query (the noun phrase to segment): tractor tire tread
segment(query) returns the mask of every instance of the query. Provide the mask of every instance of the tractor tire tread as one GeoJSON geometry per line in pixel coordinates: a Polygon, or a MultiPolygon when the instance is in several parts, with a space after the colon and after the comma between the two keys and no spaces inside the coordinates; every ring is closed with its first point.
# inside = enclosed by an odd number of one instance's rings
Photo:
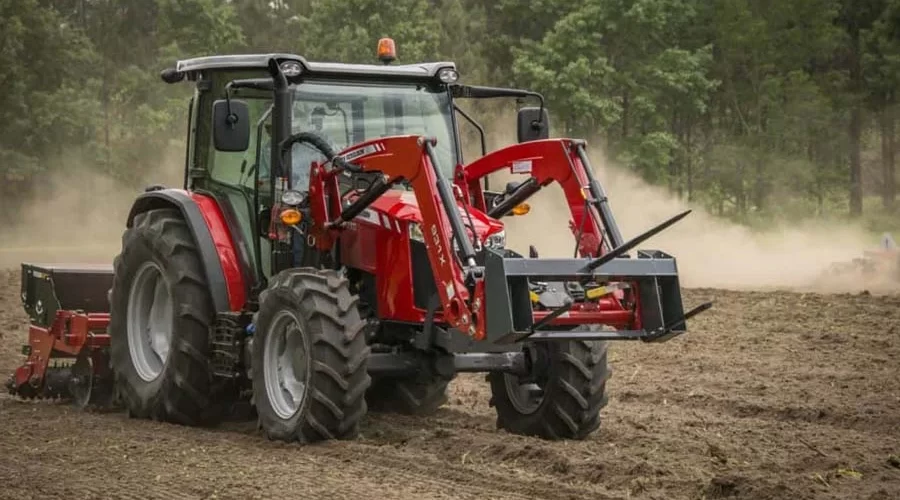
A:
{"type": "MultiPolygon", "coordinates": [[[[264,335],[265,324],[274,313],[285,307],[294,308],[307,327],[305,331],[312,355],[311,377],[308,394],[295,421],[287,422],[276,415],[269,405],[262,376],[254,377],[254,390],[260,426],[270,439],[306,443],[337,439],[353,439],[358,436],[360,422],[368,411],[364,395],[371,383],[366,361],[370,350],[364,335],[363,322],[356,307],[359,298],[351,294],[348,282],[337,270],[311,268],[295,268],[280,272],[270,282],[270,286],[260,294],[260,312],[257,318],[257,336],[264,335]]],[[[261,363],[264,340],[260,338],[254,344],[254,365],[261,363]]]]}
{"type": "Polygon", "coordinates": [[[600,413],[608,403],[607,383],[611,375],[607,362],[608,356],[608,343],[601,341],[569,341],[549,344],[551,364],[549,381],[544,388],[543,402],[533,413],[525,414],[516,409],[507,393],[504,373],[493,373],[489,375],[492,392],[491,402],[497,413],[497,427],[512,433],[543,438],[549,440],[568,439],[579,440],[584,439],[599,428],[601,422],[600,413]]]}
{"type": "Polygon", "coordinates": [[[137,215],[132,226],[124,231],[122,238],[122,251],[115,257],[111,314],[109,329],[111,336],[111,366],[115,374],[115,384],[129,413],[135,417],[153,419],[186,425],[204,425],[217,423],[217,415],[210,411],[211,371],[207,356],[209,331],[215,313],[199,255],[190,230],[179,210],[172,208],[161,208],[147,211],[137,215]],[[131,277],[137,266],[149,259],[155,260],[171,284],[171,291],[175,304],[172,339],[172,348],[163,373],[151,383],[144,382],[136,373],[130,358],[127,334],[127,303],[131,277]]]}

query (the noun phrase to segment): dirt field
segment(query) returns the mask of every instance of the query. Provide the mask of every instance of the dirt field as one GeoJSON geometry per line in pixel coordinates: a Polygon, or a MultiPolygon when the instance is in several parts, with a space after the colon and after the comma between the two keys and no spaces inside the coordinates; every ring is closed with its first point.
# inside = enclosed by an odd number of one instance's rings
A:
{"type": "MultiPolygon", "coordinates": [[[[370,414],[359,441],[303,447],[271,443],[256,433],[254,424],[227,424],[215,429],[199,429],[128,419],[123,413],[79,413],[64,404],[22,402],[0,395],[0,498],[364,498],[371,499],[468,498],[666,498],[835,498],[886,499],[900,496],[900,296],[743,293],[703,289],[684,292],[689,306],[712,297],[717,306],[691,323],[691,333],[664,345],[615,344],[611,351],[611,399],[602,428],[587,441],[554,443],[514,436],[495,430],[487,385],[480,376],[462,376],[453,385],[451,403],[432,418],[420,419],[370,414]]],[[[18,273],[0,271],[0,369],[4,377],[15,368],[28,323],[18,300],[18,273]]]]}

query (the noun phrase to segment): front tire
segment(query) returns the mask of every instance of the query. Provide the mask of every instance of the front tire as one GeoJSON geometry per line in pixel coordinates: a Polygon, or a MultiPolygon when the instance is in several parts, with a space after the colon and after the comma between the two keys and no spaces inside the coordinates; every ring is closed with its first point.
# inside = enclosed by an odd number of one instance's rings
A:
{"type": "Polygon", "coordinates": [[[215,315],[200,257],[188,226],[177,209],[163,208],[136,215],[133,226],[124,232],[122,253],[115,258],[110,310],[110,361],[117,389],[130,415],[139,418],[149,418],[187,425],[199,425],[215,422],[216,414],[209,411],[213,403],[210,392],[212,378],[208,360],[208,342],[210,325],[215,315]]]}
{"type": "Polygon", "coordinates": [[[515,434],[539,437],[550,440],[568,439],[581,440],[599,428],[601,411],[608,401],[606,385],[611,373],[607,363],[608,342],[602,341],[560,341],[543,343],[534,347],[541,351],[543,374],[535,373],[531,383],[525,383],[516,375],[496,372],[488,375],[492,394],[491,403],[497,413],[497,427],[515,434]]]}
{"type": "Polygon", "coordinates": [[[370,349],[365,338],[365,322],[360,317],[357,297],[350,292],[347,279],[335,270],[307,268],[285,270],[272,278],[269,288],[261,294],[252,355],[254,400],[261,428],[270,439],[306,443],[335,439],[352,439],[358,436],[360,423],[367,411],[365,394],[371,383],[367,363],[370,349]]]}

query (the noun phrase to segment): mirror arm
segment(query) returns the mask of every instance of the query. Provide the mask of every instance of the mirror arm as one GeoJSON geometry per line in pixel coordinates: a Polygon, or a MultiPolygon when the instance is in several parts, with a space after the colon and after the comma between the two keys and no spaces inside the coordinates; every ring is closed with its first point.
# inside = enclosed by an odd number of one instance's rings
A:
{"type": "Polygon", "coordinates": [[[540,129],[543,124],[544,106],[544,97],[540,93],[534,92],[531,94],[539,99],[539,116],[538,120],[532,122],[532,128],[536,131],[540,129]]]}
{"type": "Polygon", "coordinates": [[[226,84],[224,88],[225,97],[226,101],[227,113],[226,120],[229,125],[233,128],[237,120],[236,116],[233,112],[231,106],[231,90],[233,81],[226,84]]]}
{"type": "Polygon", "coordinates": [[[480,141],[482,152],[482,156],[486,156],[486,145],[485,132],[484,128],[454,103],[454,109],[462,116],[479,131],[480,137],[480,141]]]}

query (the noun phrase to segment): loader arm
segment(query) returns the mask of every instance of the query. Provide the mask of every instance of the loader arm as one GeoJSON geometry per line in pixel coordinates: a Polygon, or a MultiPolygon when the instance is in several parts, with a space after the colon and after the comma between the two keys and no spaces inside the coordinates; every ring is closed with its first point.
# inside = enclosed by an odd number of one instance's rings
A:
{"type": "MultiPolygon", "coordinates": [[[[598,244],[581,243],[582,258],[562,259],[521,259],[486,247],[484,265],[476,265],[474,249],[462,223],[459,204],[436,161],[433,138],[411,135],[375,139],[347,148],[330,159],[333,168],[326,174],[332,183],[344,169],[365,173],[383,173],[372,185],[338,213],[332,208],[320,221],[326,231],[339,231],[396,183],[405,180],[412,187],[419,206],[426,247],[446,323],[474,339],[511,344],[528,338],[550,340],[575,339],[569,330],[546,331],[552,326],[571,323],[614,325],[625,330],[613,332],[580,332],[576,338],[664,340],[685,331],[684,320],[709,306],[705,305],[684,313],[674,258],[659,251],[638,251],[638,259],[623,257],[626,252],[685,216],[687,211],[632,239],[622,243],[609,211],[600,185],[587,170],[583,142],[566,140],[538,141],[508,148],[469,166],[471,178],[457,176],[457,181],[474,181],[507,165],[513,170],[530,161],[530,194],[554,180],[561,184],[581,233],[592,235],[598,244]],[[598,300],[590,307],[570,301],[539,314],[531,308],[528,285],[529,280],[594,282],[600,285],[598,300]],[[622,302],[610,295],[613,289],[601,284],[629,283],[622,302]],[[601,252],[601,226],[606,229],[609,251],[601,252]],[[454,251],[452,237],[459,244],[459,251],[454,251]]],[[[522,196],[518,189],[510,196],[513,201],[522,196]]]]}
{"type": "MultiPolygon", "coordinates": [[[[441,173],[432,150],[436,140],[420,136],[407,135],[381,138],[361,143],[338,153],[337,158],[356,166],[361,172],[381,172],[385,177],[377,181],[336,217],[326,224],[327,229],[336,230],[357,215],[394,184],[402,180],[407,181],[414,191],[422,217],[422,229],[425,236],[427,251],[444,313],[444,319],[454,327],[477,337],[476,323],[477,317],[467,304],[470,294],[465,282],[479,272],[474,263],[474,251],[463,227],[456,199],[452,194],[451,184],[441,173]],[[459,246],[467,262],[460,263],[453,249],[452,237],[457,237],[459,246]]],[[[340,169],[342,161],[332,161],[340,169]]]]}
{"type": "Polygon", "coordinates": [[[636,260],[628,258],[626,253],[686,216],[690,210],[677,215],[627,241],[621,235],[601,184],[594,174],[582,140],[558,138],[529,141],[499,149],[465,166],[458,166],[455,173],[456,186],[469,194],[467,202],[492,217],[500,218],[554,181],[560,185],[571,213],[570,227],[576,238],[576,253],[582,259],[520,259],[489,250],[485,264],[485,328],[490,339],[502,334],[497,343],[518,342],[527,339],[640,339],[646,341],[662,341],[686,331],[685,320],[709,308],[712,303],[706,303],[685,312],[681,301],[678,274],[674,258],[656,250],[638,250],[636,260]],[[600,284],[590,291],[598,298],[594,301],[576,302],[571,300],[547,310],[530,310],[525,294],[530,280],[553,280],[600,284]],[[484,177],[502,169],[530,176],[495,205],[488,207],[481,181],[484,177]],[[565,330],[545,331],[554,327],[589,324],[611,326],[621,330],[610,333],[581,333],[574,336],[565,330]]]}
{"type": "Polygon", "coordinates": [[[582,257],[598,257],[622,243],[618,228],[609,212],[606,197],[599,184],[593,176],[584,154],[584,142],[568,139],[548,139],[521,143],[497,150],[457,170],[456,182],[459,187],[470,194],[475,207],[495,217],[502,217],[509,210],[502,209],[494,211],[487,204],[481,182],[483,177],[504,169],[514,174],[531,176],[506,198],[511,201],[509,208],[524,201],[554,181],[558,183],[562,189],[571,214],[570,228],[578,239],[578,254],[582,257]],[[602,249],[604,241],[607,248],[602,249]]]}

